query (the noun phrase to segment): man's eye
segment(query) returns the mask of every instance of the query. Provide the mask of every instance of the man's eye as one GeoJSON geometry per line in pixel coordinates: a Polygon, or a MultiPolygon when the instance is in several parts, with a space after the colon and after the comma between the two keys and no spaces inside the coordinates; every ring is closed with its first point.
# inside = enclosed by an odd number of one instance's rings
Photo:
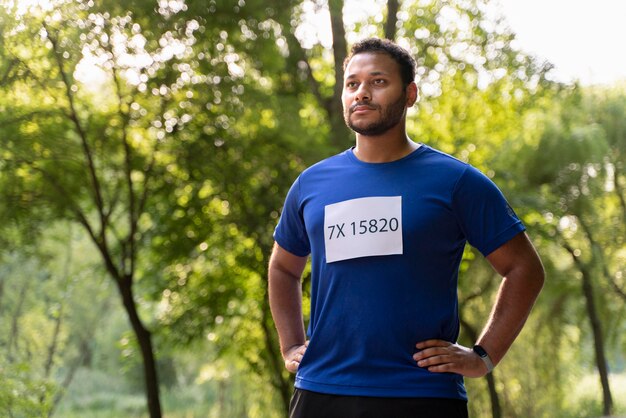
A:
{"type": "Polygon", "coordinates": [[[385,80],[383,79],[376,79],[372,82],[375,84],[384,84],[385,82],[385,80]]]}
{"type": "Polygon", "coordinates": [[[351,88],[355,88],[357,85],[357,83],[355,82],[350,82],[346,84],[346,87],[351,88]]]}

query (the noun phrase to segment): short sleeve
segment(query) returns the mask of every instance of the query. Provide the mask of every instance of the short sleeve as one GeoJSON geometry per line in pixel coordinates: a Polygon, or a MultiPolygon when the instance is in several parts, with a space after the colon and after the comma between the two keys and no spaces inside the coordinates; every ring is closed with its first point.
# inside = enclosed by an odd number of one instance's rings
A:
{"type": "Polygon", "coordinates": [[[468,242],[486,256],[526,229],[513,210],[498,187],[486,176],[472,166],[468,166],[455,186],[453,198],[453,209],[468,242]]]}
{"type": "Polygon", "coordinates": [[[274,232],[274,240],[284,249],[295,255],[303,257],[310,255],[310,244],[305,225],[302,210],[302,206],[300,194],[300,177],[293,184],[288,192],[280,218],[274,232]]]}

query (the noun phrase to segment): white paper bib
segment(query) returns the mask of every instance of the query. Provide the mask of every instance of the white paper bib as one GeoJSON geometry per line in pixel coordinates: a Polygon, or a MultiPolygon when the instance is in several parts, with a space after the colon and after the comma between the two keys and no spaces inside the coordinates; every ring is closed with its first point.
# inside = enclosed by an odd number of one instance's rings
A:
{"type": "Polygon", "coordinates": [[[361,257],[372,256],[395,255],[403,253],[402,232],[402,196],[392,196],[390,197],[368,197],[349,200],[325,206],[324,229],[326,259],[328,263],[361,257]]]}

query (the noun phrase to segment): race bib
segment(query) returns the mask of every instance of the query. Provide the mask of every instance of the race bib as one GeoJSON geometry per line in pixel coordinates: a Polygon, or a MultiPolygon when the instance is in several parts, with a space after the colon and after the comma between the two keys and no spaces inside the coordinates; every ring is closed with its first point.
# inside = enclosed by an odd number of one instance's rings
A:
{"type": "Polygon", "coordinates": [[[356,258],[370,256],[396,255],[403,253],[402,232],[402,199],[400,195],[390,197],[372,197],[353,199],[325,206],[324,224],[326,259],[327,263],[356,258]]]}

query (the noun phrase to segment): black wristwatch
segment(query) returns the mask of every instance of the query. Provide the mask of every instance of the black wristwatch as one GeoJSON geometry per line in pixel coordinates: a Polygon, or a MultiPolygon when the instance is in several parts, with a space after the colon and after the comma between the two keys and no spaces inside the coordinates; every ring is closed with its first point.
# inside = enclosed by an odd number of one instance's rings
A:
{"type": "Polygon", "coordinates": [[[483,361],[487,367],[489,374],[494,369],[494,365],[488,354],[484,348],[479,345],[473,345],[472,349],[483,361]]]}

